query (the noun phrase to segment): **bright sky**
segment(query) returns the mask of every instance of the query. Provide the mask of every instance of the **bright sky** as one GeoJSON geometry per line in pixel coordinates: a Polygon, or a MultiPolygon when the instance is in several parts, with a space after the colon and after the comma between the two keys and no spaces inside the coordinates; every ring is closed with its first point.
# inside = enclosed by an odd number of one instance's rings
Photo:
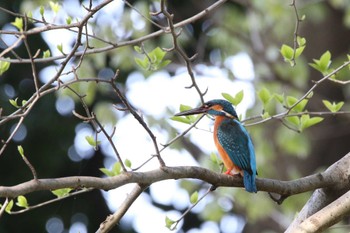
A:
{"type": "MultiPolygon", "coordinates": [[[[126,85],[128,100],[146,117],[151,116],[157,119],[167,119],[172,126],[178,129],[179,133],[186,129],[188,125],[171,121],[172,114],[169,115],[167,109],[174,113],[178,112],[181,103],[195,107],[199,105],[199,97],[194,88],[190,89],[184,88],[191,85],[191,81],[185,67],[178,69],[175,76],[171,77],[166,71],[157,71],[145,79],[141,72],[136,71],[129,75],[126,85]]],[[[217,98],[222,98],[221,93],[225,92],[234,95],[241,90],[245,90],[243,102],[236,108],[238,115],[242,114],[244,119],[246,110],[255,103],[254,90],[251,82],[254,78],[253,63],[246,53],[239,53],[229,57],[223,62],[224,68],[200,64],[193,67],[196,74],[196,80],[201,90],[204,91],[209,88],[204,100],[209,100],[217,98]],[[229,77],[230,73],[236,78],[233,82],[229,77]]],[[[147,133],[131,114],[121,117],[121,113],[116,112],[119,118],[115,135],[113,139],[122,157],[131,160],[134,166],[141,164],[154,152],[154,148],[147,133]]],[[[135,202],[122,220],[121,226],[134,226],[138,232],[169,232],[165,227],[165,215],[176,220],[182,213],[175,210],[167,212],[157,208],[150,204],[150,196],[144,192],[135,202]]],[[[174,206],[182,209],[189,206],[189,197],[186,191],[179,188],[179,181],[170,180],[153,184],[150,188],[150,192],[155,201],[161,204],[174,206]]],[[[76,161],[93,156],[93,151],[86,141],[85,136],[92,135],[92,129],[85,124],[79,124],[76,128],[76,135],[73,146],[68,153],[71,160],[76,161]]],[[[228,215],[221,220],[220,229],[216,223],[207,222],[189,233],[240,232],[244,225],[244,220],[232,215],[228,215]]],[[[116,29],[116,34],[124,35],[125,33],[118,22],[122,17],[123,9],[123,1],[115,1],[99,13],[98,23],[107,23],[116,29]]],[[[163,158],[168,166],[187,165],[199,165],[188,152],[167,148],[162,154],[163,158]]],[[[57,46],[57,33],[60,34],[59,41],[68,52],[73,38],[71,34],[65,30],[56,31],[43,33],[44,38],[50,46],[52,55],[58,55],[57,46]]],[[[192,130],[187,136],[206,153],[216,152],[211,133],[201,130],[192,130]]],[[[126,185],[120,188],[103,193],[112,212],[116,210],[124,200],[128,192],[132,189],[133,185],[126,185]]],[[[71,112],[75,107],[74,101],[68,97],[62,97],[57,100],[56,109],[63,115],[71,112]]],[[[108,142],[103,141],[101,147],[106,156],[106,168],[115,162],[115,157],[108,142]]],[[[165,130],[158,126],[151,128],[159,143],[165,143],[171,140],[165,130]]],[[[70,15],[79,16],[78,1],[64,1],[64,8],[70,15]]],[[[51,66],[44,69],[40,74],[40,81],[47,82],[55,72],[55,67],[51,66]]],[[[132,16],[135,29],[142,30],[145,24],[144,20],[135,12],[132,16]]],[[[46,11],[45,16],[48,21],[56,17],[56,21],[63,21],[67,14],[62,10],[59,16],[55,16],[46,11]]],[[[205,204],[214,200],[210,195],[192,210],[198,213],[204,208],[205,204]]],[[[84,224],[78,222],[71,227],[70,232],[87,232],[84,224]]],[[[203,118],[199,128],[210,130],[213,123],[207,118],[203,118]]],[[[159,168],[158,162],[156,158],[145,166],[141,170],[149,170],[159,168]]],[[[216,58],[218,50],[214,50],[210,56],[216,58]]],[[[11,38],[3,38],[7,44],[11,44],[11,38]]],[[[34,17],[42,18],[37,11],[33,13],[34,17]]],[[[60,222],[56,219],[49,219],[55,223],[60,222]]],[[[68,65],[66,69],[70,69],[72,65],[68,65]]],[[[177,227],[181,228],[181,224],[177,227]]]]}

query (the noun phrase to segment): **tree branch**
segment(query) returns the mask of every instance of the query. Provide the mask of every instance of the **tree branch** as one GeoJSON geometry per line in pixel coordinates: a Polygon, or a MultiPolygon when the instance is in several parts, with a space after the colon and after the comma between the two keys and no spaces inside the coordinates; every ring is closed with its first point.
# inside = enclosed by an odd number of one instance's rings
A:
{"type": "Polygon", "coordinates": [[[350,190],[343,195],[339,198],[311,216],[301,223],[298,227],[298,232],[303,232],[308,233],[313,232],[321,232],[331,226],[340,221],[346,214],[350,213],[350,190]]]}
{"type": "Polygon", "coordinates": [[[100,228],[95,232],[97,233],[105,233],[110,231],[120,220],[125,214],[130,207],[138,197],[148,186],[147,184],[137,184],[132,191],[126,198],[126,199],[118,209],[113,215],[108,216],[106,220],[100,224],[100,228]]]}
{"type": "MultiPolygon", "coordinates": [[[[81,176],[67,177],[63,178],[43,179],[33,180],[12,186],[0,186],[0,197],[14,198],[20,195],[23,195],[37,191],[51,190],[65,188],[81,189],[82,188],[92,188],[106,190],[114,189],[129,183],[150,184],[164,180],[173,179],[199,179],[217,187],[243,187],[243,183],[241,177],[227,175],[208,170],[204,168],[192,166],[181,166],[177,167],[165,167],[145,172],[126,172],[117,176],[104,178],[81,176]]],[[[285,196],[288,196],[314,190],[318,188],[336,187],[341,188],[348,188],[349,184],[348,176],[350,176],[350,153],[349,153],[324,172],[312,175],[298,179],[289,181],[282,181],[264,178],[260,178],[256,181],[258,190],[275,193],[285,196]]]]}
{"type": "MultiPolygon", "coordinates": [[[[335,180],[337,175],[342,182],[336,183],[329,187],[316,190],[291,224],[286,231],[286,233],[299,232],[308,232],[310,231],[297,231],[301,229],[310,223],[303,223],[304,221],[309,222],[315,219],[319,219],[321,220],[320,216],[327,210],[335,210],[337,203],[340,203],[339,200],[346,201],[350,201],[347,193],[345,197],[343,194],[348,191],[350,187],[350,183],[349,179],[350,175],[350,152],[348,154],[328,168],[325,172],[331,175],[333,175],[335,180]],[[342,198],[338,199],[341,195],[342,196],[342,198]],[[330,205],[327,207],[325,206],[330,205]]],[[[335,219],[324,220],[324,218],[321,218],[325,221],[320,221],[316,224],[321,230],[333,224],[335,220],[339,220],[340,216],[334,216],[335,219]]],[[[350,211],[350,205],[344,203],[345,210],[343,209],[337,209],[343,212],[350,211]]],[[[311,232],[317,232],[316,228],[313,228],[316,230],[311,232]]],[[[306,226],[308,227],[304,229],[309,229],[310,226],[306,226]]]]}

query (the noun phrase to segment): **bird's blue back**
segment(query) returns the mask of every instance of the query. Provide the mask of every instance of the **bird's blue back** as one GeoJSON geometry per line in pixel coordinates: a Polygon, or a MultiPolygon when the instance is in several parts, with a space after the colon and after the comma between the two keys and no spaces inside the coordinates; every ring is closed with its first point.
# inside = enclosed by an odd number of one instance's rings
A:
{"type": "Polygon", "coordinates": [[[217,135],[219,142],[235,165],[242,169],[244,172],[243,179],[246,190],[250,192],[257,192],[255,181],[256,173],[256,165],[254,148],[251,140],[249,135],[247,131],[241,123],[235,119],[227,118],[223,120],[218,128],[217,135]]]}

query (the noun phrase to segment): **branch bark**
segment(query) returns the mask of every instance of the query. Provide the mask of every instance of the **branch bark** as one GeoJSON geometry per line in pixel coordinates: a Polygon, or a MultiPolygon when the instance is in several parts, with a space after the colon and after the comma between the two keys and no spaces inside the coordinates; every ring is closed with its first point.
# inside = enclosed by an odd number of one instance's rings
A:
{"type": "Polygon", "coordinates": [[[325,172],[333,177],[333,179],[339,179],[343,182],[337,182],[333,185],[325,188],[317,189],[310,198],[298,215],[287,229],[285,233],[304,232],[319,232],[328,227],[341,220],[341,219],[345,214],[350,212],[349,196],[350,182],[350,152],[348,154],[328,168],[325,172]]]}
{"type": "MultiPolygon", "coordinates": [[[[0,197],[14,198],[20,195],[25,195],[37,191],[51,190],[65,188],[81,189],[84,188],[92,188],[106,190],[114,189],[129,183],[150,184],[161,181],[171,179],[199,179],[217,187],[243,187],[242,178],[237,176],[230,176],[212,171],[204,168],[191,166],[181,166],[177,167],[162,167],[154,170],[143,172],[126,172],[117,176],[104,178],[84,176],[77,176],[61,178],[45,179],[41,179],[33,180],[12,186],[0,186],[0,197]]],[[[282,181],[273,179],[261,178],[256,179],[258,191],[263,191],[275,193],[286,196],[293,195],[321,188],[325,188],[325,190],[336,190],[349,188],[350,166],[350,153],[349,153],[324,172],[312,175],[298,179],[289,181],[282,181]]]]}
{"type": "Polygon", "coordinates": [[[106,220],[102,223],[101,222],[100,228],[95,232],[98,233],[105,233],[110,231],[120,220],[125,214],[130,207],[138,197],[148,186],[147,184],[137,184],[132,191],[126,198],[126,199],[117,211],[112,215],[108,216],[106,220]]]}

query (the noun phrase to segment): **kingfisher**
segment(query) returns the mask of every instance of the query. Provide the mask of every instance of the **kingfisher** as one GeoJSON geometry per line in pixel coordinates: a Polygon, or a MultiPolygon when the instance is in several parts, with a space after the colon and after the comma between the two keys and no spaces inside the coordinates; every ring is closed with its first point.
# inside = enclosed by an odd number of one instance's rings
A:
{"type": "Polygon", "coordinates": [[[208,114],[214,116],[215,118],[213,135],[215,144],[225,166],[227,170],[224,174],[233,175],[239,175],[243,177],[243,181],[246,191],[256,193],[257,191],[255,180],[257,174],[254,147],[251,139],[247,131],[238,118],[235,110],[231,103],[222,99],[215,99],[205,103],[200,107],[178,113],[174,116],[184,116],[198,114],[208,114]]]}

